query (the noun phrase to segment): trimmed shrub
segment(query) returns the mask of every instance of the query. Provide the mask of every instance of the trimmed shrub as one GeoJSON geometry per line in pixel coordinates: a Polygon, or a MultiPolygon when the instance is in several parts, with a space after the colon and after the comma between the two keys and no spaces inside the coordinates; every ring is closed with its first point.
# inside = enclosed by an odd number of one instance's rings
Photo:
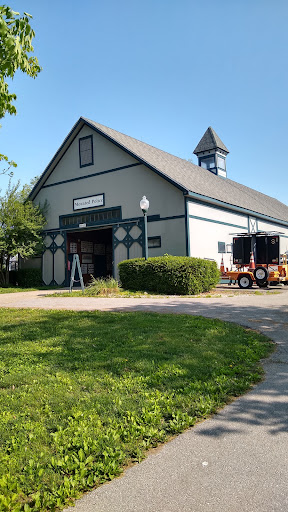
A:
{"type": "Polygon", "coordinates": [[[150,258],[147,260],[140,258],[122,261],[118,265],[121,284],[123,288],[133,290],[140,290],[160,293],[181,295],[196,294],[208,291],[215,287],[219,280],[220,274],[216,262],[197,258],[166,255],[161,257],[150,258]]]}
{"type": "Polygon", "coordinates": [[[9,280],[10,284],[14,285],[18,284],[18,286],[25,288],[34,287],[38,287],[43,285],[41,269],[20,269],[16,271],[9,271],[9,280]]]}

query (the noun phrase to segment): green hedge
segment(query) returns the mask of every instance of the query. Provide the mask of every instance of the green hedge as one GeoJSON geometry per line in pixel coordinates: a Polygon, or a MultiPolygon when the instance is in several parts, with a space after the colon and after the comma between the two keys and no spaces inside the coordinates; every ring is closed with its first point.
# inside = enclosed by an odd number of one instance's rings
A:
{"type": "Polygon", "coordinates": [[[20,269],[16,271],[9,271],[9,280],[10,284],[14,285],[18,284],[18,286],[25,288],[33,287],[37,287],[43,285],[41,269],[20,269]]]}
{"type": "Polygon", "coordinates": [[[149,291],[159,293],[182,295],[195,294],[208,291],[215,287],[219,280],[220,274],[216,262],[197,258],[166,255],[161,257],[150,258],[147,260],[140,258],[122,261],[118,265],[121,284],[124,289],[149,291]]]}

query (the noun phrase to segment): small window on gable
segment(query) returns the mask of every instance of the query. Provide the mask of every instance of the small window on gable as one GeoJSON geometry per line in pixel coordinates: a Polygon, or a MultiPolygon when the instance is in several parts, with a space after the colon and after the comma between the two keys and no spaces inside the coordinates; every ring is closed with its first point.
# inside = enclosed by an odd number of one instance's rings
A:
{"type": "Polygon", "coordinates": [[[218,253],[226,253],[226,246],[225,242],[218,242],[218,253]]]}
{"type": "Polygon", "coordinates": [[[84,167],[89,165],[93,165],[93,140],[91,134],[90,136],[84,137],[79,139],[79,149],[80,167],[84,167]]]}

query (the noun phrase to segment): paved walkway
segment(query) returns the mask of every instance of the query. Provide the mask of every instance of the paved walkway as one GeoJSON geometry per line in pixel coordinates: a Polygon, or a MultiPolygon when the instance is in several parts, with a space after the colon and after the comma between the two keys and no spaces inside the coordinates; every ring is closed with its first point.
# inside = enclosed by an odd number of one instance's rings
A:
{"type": "Polygon", "coordinates": [[[288,355],[288,288],[276,294],[268,293],[262,295],[246,294],[230,297],[194,299],[177,298],[129,299],[67,298],[42,297],[48,292],[34,292],[4,295],[0,295],[0,307],[27,307],[51,309],[146,311],[197,314],[235,322],[258,330],[270,336],[278,345],[277,351],[265,362],[266,379],[247,394],[226,407],[217,415],[180,435],[148,456],[143,462],[128,469],[122,477],[102,486],[78,500],[75,507],[66,509],[66,512],[248,512],[287,512],[288,508],[288,355]]]}

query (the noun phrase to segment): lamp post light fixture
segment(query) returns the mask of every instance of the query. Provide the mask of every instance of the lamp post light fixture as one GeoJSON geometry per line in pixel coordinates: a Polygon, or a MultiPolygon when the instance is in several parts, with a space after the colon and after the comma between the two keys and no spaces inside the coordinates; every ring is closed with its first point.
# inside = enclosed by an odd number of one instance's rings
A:
{"type": "Polygon", "coordinates": [[[140,207],[143,213],[144,217],[144,229],[145,235],[144,233],[145,239],[145,260],[147,260],[148,256],[148,242],[147,223],[147,212],[149,208],[149,200],[145,197],[147,196],[143,196],[140,202],[140,207]]]}

